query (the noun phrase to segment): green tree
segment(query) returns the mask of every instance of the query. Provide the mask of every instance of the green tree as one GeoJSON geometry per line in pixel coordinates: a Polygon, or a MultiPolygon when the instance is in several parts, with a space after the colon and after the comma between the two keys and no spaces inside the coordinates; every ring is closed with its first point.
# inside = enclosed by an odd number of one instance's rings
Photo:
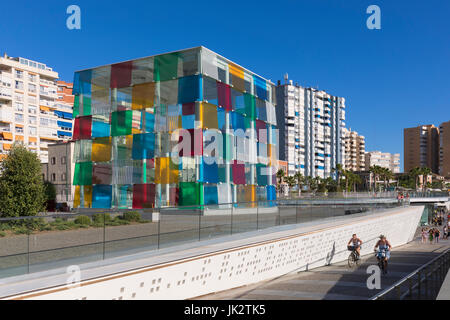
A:
{"type": "Polygon", "coordinates": [[[56,202],[56,190],[55,185],[48,181],[45,181],[44,184],[44,188],[46,203],[46,210],[49,211],[53,211],[55,210],[56,202]]]}
{"type": "Polygon", "coordinates": [[[336,172],[337,182],[337,190],[335,191],[339,192],[340,187],[341,177],[345,171],[342,164],[338,163],[335,168],[332,168],[332,172],[336,172]]]}
{"type": "Polygon", "coordinates": [[[43,182],[41,174],[41,164],[36,154],[30,151],[22,143],[14,143],[8,155],[0,164],[0,212],[2,217],[34,216],[39,212],[44,210],[44,206],[46,199],[43,182]]]}
{"type": "Polygon", "coordinates": [[[287,184],[288,184],[289,188],[289,192],[291,192],[292,186],[293,188],[296,184],[296,180],[294,176],[286,176],[288,177],[284,177],[286,178],[284,179],[287,184]]]}

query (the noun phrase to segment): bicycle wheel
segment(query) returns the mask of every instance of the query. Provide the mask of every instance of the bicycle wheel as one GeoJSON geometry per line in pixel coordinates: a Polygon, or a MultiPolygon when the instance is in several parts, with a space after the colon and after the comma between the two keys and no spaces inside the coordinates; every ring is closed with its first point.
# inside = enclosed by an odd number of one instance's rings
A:
{"type": "Polygon", "coordinates": [[[353,253],[351,253],[348,258],[348,265],[351,269],[352,268],[356,265],[355,264],[356,261],[354,256],[353,253]]]}
{"type": "Polygon", "coordinates": [[[361,258],[360,256],[358,260],[357,258],[355,262],[358,267],[361,265],[361,258]]]}

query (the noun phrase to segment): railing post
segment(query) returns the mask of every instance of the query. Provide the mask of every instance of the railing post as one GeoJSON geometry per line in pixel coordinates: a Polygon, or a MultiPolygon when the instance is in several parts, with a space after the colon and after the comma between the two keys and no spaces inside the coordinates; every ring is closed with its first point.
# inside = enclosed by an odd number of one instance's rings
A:
{"type": "Polygon", "coordinates": [[[428,267],[425,267],[425,280],[424,278],[425,286],[425,297],[428,298],[428,267]]]}
{"type": "Polygon", "coordinates": [[[257,217],[256,222],[256,230],[259,230],[259,202],[256,202],[256,208],[257,212],[256,219],[257,217]]]}
{"type": "Polygon", "coordinates": [[[106,214],[104,211],[103,216],[104,223],[103,228],[103,260],[105,260],[105,253],[106,237],[106,214]]]}
{"type": "Polygon", "coordinates": [[[232,233],[233,231],[233,217],[234,207],[234,203],[232,203],[231,206],[231,219],[230,232],[231,236],[233,233],[232,233]]]}
{"type": "Polygon", "coordinates": [[[157,209],[158,215],[158,226],[157,243],[157,247],[159,250],[160,246],[160,226],[162,217],[160,208],[157,209]]]}
{"type": "Polygon", "coordinates": [[[413,288],[412,282],[412,278],[409,278],[409,295],[411,300],[413,296],[412,286],[413,288]]]}
{"type": "Polygon", "coordinates": [[[400,285],[398,285],[395,287],[397,292],[397,296],[398,300],[401,300],[401,296],[400,285]]]}
{"type": "Polygon", "coordinates": [[[418,299],[420,299],[421,295],[421,271],[418,271],[418,299]]]}
{"type": "Polygon", "coordinates": [[[201,239],[201,217],[203,210],[204,212],[204,207],[202,204],[201,208],[202,208],[199,212],[199,219],[198,223],[199,221],[198,230],[198,241],[202,240],[201,239]]]}

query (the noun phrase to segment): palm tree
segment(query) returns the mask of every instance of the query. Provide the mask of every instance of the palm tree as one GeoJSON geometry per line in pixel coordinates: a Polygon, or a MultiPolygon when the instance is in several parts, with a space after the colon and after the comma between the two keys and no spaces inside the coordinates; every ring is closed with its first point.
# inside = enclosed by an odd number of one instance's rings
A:
{"type": "Polygon", "coordinates": [[[278,179],[278,191],[280,191],[281,185],[285,177],[285,174],[284,170],[280,169],[279,169],[276,174],[276,176],[278,179]]]}
{"type": "Polygon", "coordinates": [[[344,169],[342,164],[337,164],[335,169],[334,167],[332,170],[332,172],[336,172],[337,178],[337,183],[339,187],[340,184],[340,180],[342,173],[343,175],[344,169]]]}
{"type": "Polygon", "coordinates": [[[374,175],[374,186],[373,190],[377,191],[376,190],[376,184],[380,177],[383,171],[383,168],[377,165],[376,165],[369,167],[369,171],[374,175]]]}
{"type": "Polygon", "coordinates": [[[299,195],[301,193],[301,189],[304,184],[304,179],[303,175],[299,172],[296,172],[294,176],[294,177],[296,180],[299,191],[299,195]]]}
{"type": "Polygon", "coordinates": [[[415,188],[417,191],[418,187],[418,178],[421,173],[421,168],[419,167],[415,167],[409,171],[409,176],[413,178],[415,182],[415,188]]]}
{"type": "Polygon", "coordinates": [[[424,167],[420,169],[421,174],[423,175],[423,180],[422,187],[423,189],[426,185],[426,182],[425,181],[426,177],[432,173],[431,169],[427,167],[424,167]]]}
{"type": "Polygon", "coordinates": [[[288,184],[289,188],[289,192],[290,192],[292,187],[296,185],[296,178],[295,180],[294,176],[286,176],[288,177],[284,177],[286,178],[284,179],[287,184],[288,184]]]}

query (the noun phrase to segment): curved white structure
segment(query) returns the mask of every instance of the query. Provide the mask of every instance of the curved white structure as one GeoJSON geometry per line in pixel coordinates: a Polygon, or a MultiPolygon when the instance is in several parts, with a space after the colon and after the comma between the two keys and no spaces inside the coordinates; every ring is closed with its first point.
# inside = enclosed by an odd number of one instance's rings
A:
{"type": "Polygon", "coordinates": [[[185,250],[158,256],[160,260],[165,257],[168,262],[151,265],[151,261],[146,267],[137,268],[131,271],[117,273],[82,281],[78,287],[70,287],[62,285],[7,297],[7,299],[111,299],[115,300],[130,299],[186,299],[250,284],[280,276],[292,272],[312,268],[347,259],[349,253],[346,248],[347,243],[353,233],[357,233],[364,242],[362,254],[370,253],[378,237],[381,233],[386,235],[394,247],[404,244],[412,240],[422,214],[423,206],[398,208],[376,213],[341,217],[340,219],[319,221],[314,224],[283,226],[251,233],[222,238],[211,244],[199,243],[195,250],[185,250]],[[195,251],[198,255],[192,256],[195,251]]]}

